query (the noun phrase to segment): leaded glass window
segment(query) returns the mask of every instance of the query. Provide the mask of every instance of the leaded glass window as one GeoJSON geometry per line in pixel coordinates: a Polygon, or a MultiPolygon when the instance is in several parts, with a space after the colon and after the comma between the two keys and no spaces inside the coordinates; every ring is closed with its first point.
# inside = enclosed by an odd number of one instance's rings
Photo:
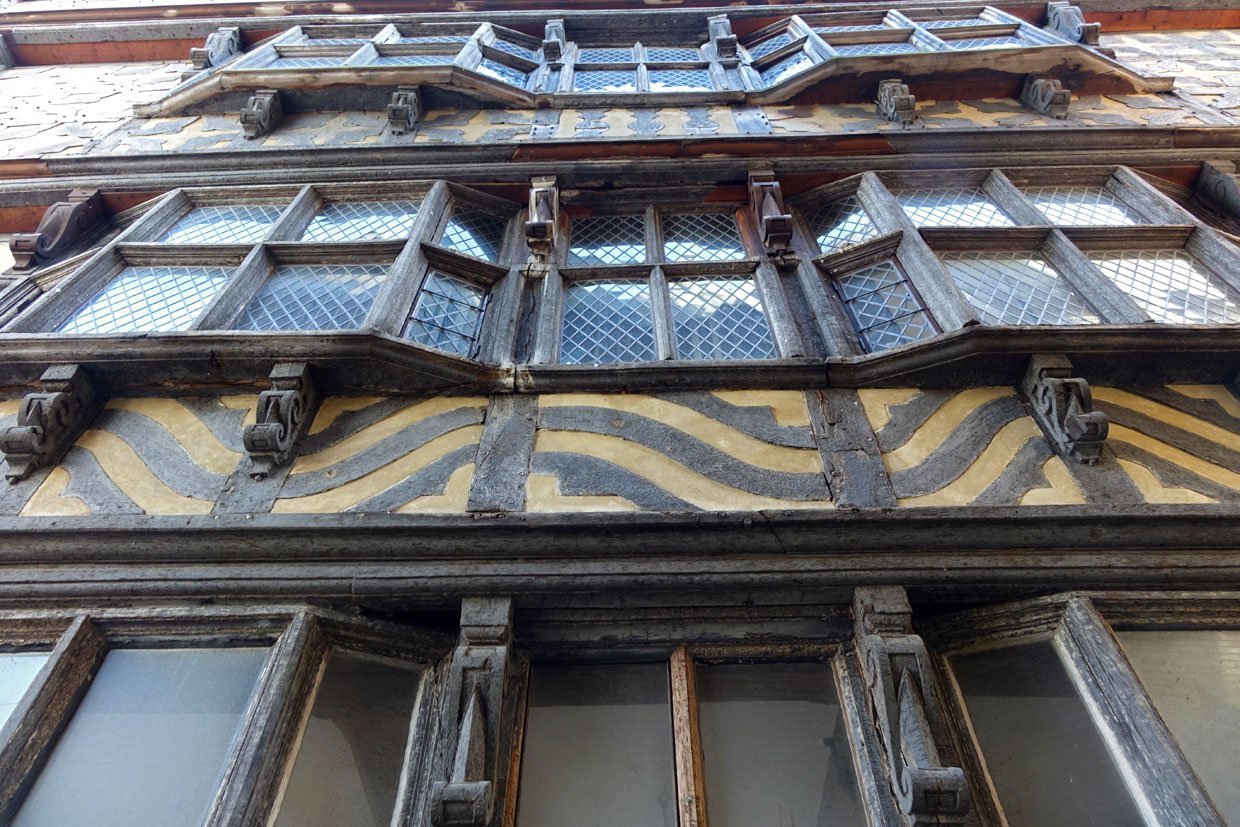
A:
{"type": "Polygon", "coordinates": [[[644,233],[644,219],[642,215],[608,215],[576,218],[572,221],[567,262],[569,266],[598,266],[641,263],[647,260],[644,233]]]}
{"type": "Polygon", "coordinates": [[[805,71],[813,65],[813,61],[801,50],[784,58],[765,68],[760,70],[759,74],[764,84],[770,86],[777,84],[788,78],[805,71]]]}
{"type": "Polygon", "coordinates": [[[635,71],[623,70],[594,70],[588,71],[578,70],[574,74],[573,85],[574,91],[611,92],[637,92],[637,77],[635,71]]]}
{"type": "Polygon", "coordinates": [[[793,43],[795,38],[786,30],[747,47],[751,60],[757,60],[771,54],[793,43]]]}
{"type": "Polygon", "coordinates": [[[911,43],[903,41],[899,42],[874,43],[834,46],[840,57],[846,57],[912,53],[920,50],[911,43]]]}
{"type": "Polygon", "coordinates": [[[567,286],[565,292],[560,354],[560,362],[568,364],[605,364],[654,360],[655,351],[649,283],[644,279],[575,281],[567,286]]]}
{"type": "Polygon", "coordinates": [[[668,47],[658,47],[646,46],[646,59],[650,62],[692,62],[701,60],[701,55],[698,49],[694,48],[668,47]]]}
{"type": "Polygon", "coordinates": [[[833,282],[855,325],[861,342],[867,351],[881,351],[933,335],[937,332],[911,285],[893,260],[885,260],[836,278],[833,282]]]}
{"type": "Polygon", "coordinates": [[[1099,318],[1046,261],[1036,254],[1023,252],[946,253],[941,256],[953,278],[984,321],[990,324],[1026,324],[1030,325],[1087,324],[1097,323],[1099,318]]]}
{"type": "Polygon", "coordinates": [[[700,214],[673,214],[663,216],[664,254],[668,262],[702,261],[730,261],[743,259],[745,255],[733,214],[704,213],[700,214]]]}
{"type": "Polygon", "coordinates": [[[1014,226],[1012,222],[986,194],[981,188],[968,188],[924,189],[899,191],[894,194],[907,215],[916,225],[924,227],[957,226],[979,227],[998,226],[1014,226]]]}
{"type": "Polygon", "coordinates": [[[58,328],[56,332],[76,334],[97,334],[143,332],[168,332],[188,329],[227,282],[232,272],[230,268],[181,266],[131,266],[124,269],[105,287],[58,328]]]}
{"type": "Polygon", "coordinates": [[[1128,226],[1145,222],[1133,210],[1104,187],[1067,186],[1063,187],[1043,187],[1026,189],[1025,193],[1051,224],[1070,226],[1128,226]]]}
{"type": "Polygon", "coordinates": [[[677,353],[679,358],[696,360],[763,359],[776,357],[768,323],[752,278],[679,278],[668,280],[677,353]]]}
{"type": "Polygon", "coordinates": [[[857,244],[877,235],[877,230],[855,194],[823,205],[806,212],[806,220],[822,252],[829,253],[857,244]]]}
{"type": "Polygon", "coordinates": [[[585,63],[628,63],[634,60],[633,50],[629,48],[594,48],[588,47],[579,49],[578,54],[578,62],[585,63]]]}
{"type": "Polygon", "coordinates": [[[1157,321],[1180,324],[1226,324],[1240,322],[1240,295],[1221,282],[1184,250],[1124,250],[1089,253],[1090,260],[1128,294],[1157,321]]]}
{"type": "Polygon", "coordinates": [[[228,206],[197,206],[179,220],[158,239],[159,243],[176,244],[250,244],[262,239],[281,214],[282,207],[271,205],[232,205],[228,206]]]}
{"type": "Polygon", "coordinates": [[[373,65],[382,66],[416,66],[439,65],[452,65],[455,61],[456,54],[442,54],[424,53],[420,54],[381,55],[376,58],[373,65]]]}
{"type": "Polygon", "coordinates": [[[389,202],[327,203],[313,219],[302,235],[301,241],[326,242],[340,242],[362,240],[399,240],[407,237],[412,223],[418,212],[418,204],[409,201],[389,202]]]}
{"type": "Polygon", "coordinates": [[[466,280],[436,271],[430,271],[421,288],[405,332],[405,337],[422,344],[462,356],[469,357],[476,354],[488,292],[483,288],[466,280]]]}
{"type": "Polygon", "coordinates": [[[479,73],[511,85],[524,88],[528,79],[528,74],[491,58],[483,58],[475,70],[479,73]]]}
{"type": "Polygon", "coordinates": [[[279,267],[244,310],[234,326],[238,329],[278,331],[347,329],[361,327],[388,272],[388,266],[381,264],[334,264],[330,265],[294,265],[279,267]]]}
{"type": "Polygon", "coordinates": [[[508,220],[492,214],[472,207],[460,205],[454,208],[442,236],[441,244],[460,253],[493,262],[498,261],[508,220]]]}
{"type": "Polygon", "coordinates": [[[709,72],[704,69],[649,69],[648,75],[650,91],[695,91],[708,90],[713,89],[709,72]]]}

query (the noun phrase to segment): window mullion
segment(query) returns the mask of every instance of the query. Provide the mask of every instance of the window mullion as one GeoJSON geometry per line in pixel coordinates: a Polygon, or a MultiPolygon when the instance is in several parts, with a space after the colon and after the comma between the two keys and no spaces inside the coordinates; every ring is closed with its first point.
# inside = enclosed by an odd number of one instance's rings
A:
{"type": "Polygon", "coordinates": [[[546,277],[542,279],[542,289],[540,294],[532,362],[539,364],[547,364],[555,362],[558,358],[563,311],[563,300],[565,289],[564,281],[556,265],[552,264],[546,277]]]}
{"type": "Polygon", "coordinates": [[[762,257],[755,270],[754,277],[757,284],[762,303],[778,353],[783,358],[797,357],[807,355],[805,346],[800,337],[778,270],[768,258],[762,257]]]}
{"type": "Polygon", "coordinates": [[[78,615],[60,638],[47,660],[0,732],[0,823],[8,824],[15,815],[39,770],[46,760],[106,655],[106,644],[102,636],[87,617],[78,615]]]}
{"type": "Polygon", "coordinates": [[[667,280],[662,268],[657,265],[652,268],[649,279],[655,346],[657,360],[676,359],[675,337],[672,322],[672,311],[667,280]]]}
{"type": "Polygon", "coordinates": [[[304,612],[296,615],[274,646],[262,673],[223,773],[221,782],[204,824],[209,827],[238,824],[266,823],[283,779],[285,766],[291,758],[305,710],[310,703],[327,651],[327,642],[313,615],[304,612]]]}
{"type": "Polygon", "coordinates": [[[1051,223],[1022,192],[1000,170],[993,170],[983,183],[982,189],[1000,209],[1019,225],[1043,226],[1051,223]]]}
{"type": "Polygon", "coordinates": [[[236,270],[233,276],[188,330],[196,330],[228,328],[261,288],[276,266],[263,243],[255,245],[236,270]]]}
{"type": "Polygon", "coordinates": [[[1046,260],[1072,287],[1083,299],[1099,313],[1104,323],[1143,323],[1152,321],[1149,314],[1092,263],[1061,230],[1053,229],[1041,248],[1046,260]]]}
{"type": "Polygon", "coordinates": [[[862,354],[854,327],[836,291],[824,282],[824,276],[813,263],[818,251],[811,248],[808,240],[814,238],[798,209],[794,214],[794,230],[792,238],[792,247],[797,256],[797,278],[828,354],[832,356],[849,356],[862,354]]]}
{"type": "Polygon", "coordinates": [[[428,269],[428,263],[422,247],[423,242],[432,243],[446,220],[450,199],[448,187],[444,181],[436,181],[420,205],[406,244],[392,266],[386,279],[368,313],[364,326],[396,335],[400,334],[428,269]]]}
{"type": "Polygon", "coordinates": [[[674,749],[679,820],[679,827],[707,827],[706,789],[699,722],[695,664],[686,647],[681,645],[673,652],[669,661],[674,749]]]}
{"type": "Polygon", "coordinates": [[[269,230],[264,240],[269,241],[295,241],[307,227],[315,215],[324,203],[313,186],[307,185],[302,189],[269,230]]]}

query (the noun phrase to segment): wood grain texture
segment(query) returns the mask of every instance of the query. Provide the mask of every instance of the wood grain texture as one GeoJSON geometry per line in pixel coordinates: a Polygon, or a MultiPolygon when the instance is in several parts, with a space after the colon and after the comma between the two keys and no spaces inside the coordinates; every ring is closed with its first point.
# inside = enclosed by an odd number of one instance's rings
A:
{"type": "Polygon", "coordinates": [[[707,827],[706,790],[699,721],[695,663],[687,648],[681,645],[673,651],[669,660],[673,735],[679,827],[707,827]]]}

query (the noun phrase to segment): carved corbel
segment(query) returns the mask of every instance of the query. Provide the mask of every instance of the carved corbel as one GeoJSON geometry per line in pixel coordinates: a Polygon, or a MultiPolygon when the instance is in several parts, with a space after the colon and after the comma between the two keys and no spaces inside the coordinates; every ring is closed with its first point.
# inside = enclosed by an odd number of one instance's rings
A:
{"type": "Polygon", "coordinates": [[[1020,390],[1031,406],[1033,415],[1052,447],[1064,458],[1071,458],[1088,465],[1097,464],[1110,427],[1105,413],[1093,411],[1092,396],[1088,383],[1084,379],[1072,377],[1073,369],[1069,360],[1061,355],[1035,355],[1031,359],[1020,390]]]}
{"type": "Polygon", "coordinates": [[[911,608],[901,587],[857,588],[854,597],[855,638],[861,659],[869,700],[874,712],[887,766],[889,781],[908,827],[925,827],[964,823],[971,806],[963,769],[943,765],[937,744],[946,742],[947,736],[931,673],[930,659],[922,639],[912,631],[911,608]]]}
{"type": "Polygon", "coordinates": [[[910,125],[916,118],[915,105],[915,96],[910,93],[908,86],[899,79],[887,79],[880,82],[878,87],[877,106],[879,114],[886,120],[904,125],[910,125]]]}
{"type": "Polygon", "coordinates": [[[1240,190],[1236,178],[1236,166],[1233,161],[1202,161],[1201,170],[1194,190],[1201,196],[1236,217],[1240,217],[1240,190]]]}
{"type": "Polygon", "coordinates": [[[280,91],[276,90],[259,89],[250,97],[239,115],[245,139],[254,139],[267,135],[278,126],[284,115],[280,91]]]}
{"type": "Polygon", "coordinates": [[[393,134],[405,134],[414,130],[421,119],[423,114],[420,90],[418,86],[398,86],[387,105],[388,127],[393,134]]]}
{"type": "Polygon", "coordinates": [[[549,272],[551,260],[554,254],[556,235],[559,219],[559,203],[558,190],[555,177],[541,177],[532,180],[529,196],[528,219],[524,226],[526,241],[531,255],[524,272],[527,278],[540,279],[549,272]]]}
{"type": "Polygon", "coordinates": [[[729,18],[725,15],[708,17],[708,35],[718,57],[723,58],[729,58],[736,57],[738,53],[738,38],[733,32],[729,18]]]}
{"type": "Polygon", "coordinates": [[[252,463],[251,476],[257,480],[267,477],[275,467],[287,461],[292,453],[296,443],[312,419],[317,405],[317,396],[310,374],[309,366],[304,363],[277,364],[270,375],[271,389],[260,393],[256,414],[256,422],[246,427],[243,434],[243,443],[252,463]]]}
{"type": "Polygon", "coordinates": [[[784,203],[780,185],[772,172],[750,172],[748,180],[748,208],[754,222],[759,228],[766,253],[782,264],[795,265],[796,257],[791,248],[793,220],[784,203]]]}
{"type": "Polygon", "coordinates": [[[95,417],[101,402],[86,370],[77,365],[58,365],[47,368],[40,380],[42,392],[28,394],[22,400],[18,412],[17,425],[6,428],[0,435],[0,447],[8,466],[5,475],[10,484],[17,483],[39,468],[56,464],[95,417]]]}
{"type": "Polygon", "coordinates": [[[73,190],[67,200],[51,205],[44,214],[35,233],[15,233],[10,240],[10,248],[15,262],[12,268],[16,271],[31,270],[63,253],[80,239],[94,232],[108,220],[108,213],[97,190],[73,190]]]}
{"type": "Polygon", "coordinates": [[[500,735],[504,692],[510,665],[509,648],[512,630],[512,604],[509,598],[466,598],[462,604],[460,639],[455,652],[444,695],[443,720],[448,728],[442,765],[448,780],[438,780],[432,785],[431,824],[435,827],[484,827],[490,823],[495,812],[498,794],[498,782],[502,769],[500,735]]]}
{"type": "Polygon", "coordinates": [[[1048,28],[1070,41],[1096,47],[1099,43],[1101,23],[1086,23],[1081,9],[1069,2],[1048,2],[1047,7],[1048,28]]]}
{"type": "Polygon", "coordinates": [[[545,25],[544,36],[542,47],[545,60],[550,63],[561,60],[564,52],[567,40],[564,23],[562,19],[549,20],[545,25]]]}
{"type": "Polygon", "coordinates": [[[239,27],[223,27],[207,35],[203,47],[194,47],[190,49],[190,59],[194,70],[200,71],[221,65],[242,51],[240,31],[239,27]]]}
{"type": "Polygon", "coordinates": [[[1058,119],[1066,119],[1071,98],[1069,90],[1063,88],[1060,80],[1049,78],[1039,78],[1032,75],[1027,75],[1021,94],[1021,102],[1036,112],[1058,119]]]}

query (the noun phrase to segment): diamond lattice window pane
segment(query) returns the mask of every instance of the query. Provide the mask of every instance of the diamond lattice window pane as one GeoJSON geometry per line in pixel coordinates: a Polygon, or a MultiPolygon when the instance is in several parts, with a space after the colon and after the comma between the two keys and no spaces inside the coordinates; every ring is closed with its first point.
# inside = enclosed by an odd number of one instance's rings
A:
{"type": "Polygon", "coordinates": [[[627,63],[634,60],[632,48],[581,48],[578,52],[577,63],[627,63]]]}
{"type": "Polygon", "coordinates": [[[96,333],[157,332],[185,330],[194,322],[227,281],[231,273],[231,269],[216,267],[159,267],[127,267],[103,289],[59,328],[57,332],[81,334],[96,333]]]}
{"type": "Polygon", "coordinates": [[[737,229],[734,217],[730,214],[685,214],[663,216],[665,260],[671,262],[698,261],[728,261],[744,259],[745,253],[737,229]]]}
{"type": "Polygon", "coordinates": [[[338,45],[360,45],[369,42],[369,38],[353,37],[329,37],[321,38],[315,37],[306,39],[307,45],[319,46],[338,45]]]}
{"type": "Polygon", "coordinates": [[[508,41],[497,39],[492,45],[496,50],[523,58],[534,63],[538,62],[538,51],[508,41]]]}
{"type": "Polygon", "coordinates": [[[1128,226],[1143,223],[1142,219],[1117,197],[1103,187],[1045,187],[1025,190],[1026,194],[1052,224],[1072,226],[1128,226]]]}
{"type": "Polygon", "coordinates": [[[806,219],[815,236],[822,253],[828,253],[854,245],[877,235],[877,231],[855,195],[850,195],[845,198],[818,207],[806,213],[806,219]]]}
{"type": "Polygon", "coordinates": [[[642,263],[646,260],[644,233],[644,218],[640,215],[611,215],[572,219],[568,266],[591,266],[642,263]]]}
{"type": "Polygon", "coordinates": [[[418,203],[405,201],[394,202],[329,203],[316,215],[302,235],[301,240],[317,242],[340,242],[362,240],[402,240],[406,238],[418,210],[418,203]]]}
{"type": "Polygon", "coordinates": [[[485,288],[433,270],[428,275],[420,291],[405,333],[407,338],[425,345],[466,357],[473,356],[477,346],[487,295],[485,288]]]}
{"type": "Polygon", "coordinates": [[[579,70],[574,73],[573,84],[574,91],[627,92],[636,92],[636,73],[632,71],[607,70],[593,71],[583,71],[579,70]]]}
{"type": "Polygon", "coordinates": [[[901,272],[892,261],[886,260],[837,278],[834,283],[855,324],[861,343],[871,352],[887,349],[935,334],[932,323],[901,272]]]}
{"type": "Polygon", "coordinates": [[[813,61],[802,51],[793,54],[760,71],[760,77],[765,85],[771,86],[804,71],[813,65],[813,61]]]}
{"type": "Polygon", "coordinates": [[[483,58],[474,71],[484,75],[521,88],[525,87],[528,77],[526,73],[489,58],[483,58]]]}
{"type": "Polygon", "coordinates": [[[775,357],[769,326],[753,281],[747,278],[693,278],[670,280],[669,287],[677,352],[681,359],[704,360],[766,359],[775,357]]]}
{"type": "Polygon", "coordinates": [[[954,253],[941,256],[954,279],[984,321],[990,324],[1028,324],[1035,325],[1090,324],[1099,322],[1097,315],[1078,297],[1049,264],[1035,254],[1014,252],[1010,253],[954,253]]]}
{"type": "Polygon", "coordinates": [[[747,48],[752,60],[756,60],[772,53],[794,42],[794,39],[789,32],[783,31],[775,36],[762,41],[747,48]]]}
{"type": "Polygon", "coordinates": [[[270,227],[280,216],[282,208],[278,206],[204,206],[194,208],[158,239],[160,243],[183,244],[244,244],[253,243],[262,239],[270,227]]]}
{"type": "Polygon", "coordinates": [[[677,47],[656,47],[646,46],[646,58],[648,62],[686,62],[702,60],[698,49],[677,47]]]}
{"type": "Polygon", "coordinates": [[[417,54],[413,55],[382,55],[376,58],[372,65],[381,66],[416,66],[439,65],[452,65],[455,61],[455,54],[417,54]]]}
{"type": "Polygon", "coordinates": [[[252,330],[312,330],[353,329],[361,326],[387,274],[388,266],[375,264],[347,264],[343,265],[292,265],[278,268],[242,313],[236,325],[237,329],[252,330]]]}
{"type": "Polygon", "coordinates": [[[654,338],[649,287],[645,280],[619,280],[615,281],[586,281],[570,283],[565,290],[560,362],[568,364],[604,364],[648,361],[655,358],[654,338]]]}
{"type": "Polygon", "coordinates": [[[947,226],[1014,226],[1013,222],[1000,210],[980,188],[906,190],[894,193],[906,213],[915,224],[926,227],[947,226]]]}
{"type": "Polygon", "coordinates": [[[421,35],[417,36],[408,36],[399,38],[399,43],[406,44],[445,43],[464,43],[470,40],[470,36],[464,35],[421,35]]]}
{"type": "Polygon", "coordinates": [[[996,36],[992,37],[966,38],[947,41],[951,48],[957,50],[971,50],[1005,48],[1016,48],[1034,45],[1017,36],[996,36]]]}
{"type": "Polygon", "coordinates": [[[1090,260],[1158,321],[1170,323],[1208,324],[1226,324],[1240,322],[1240,295],[1218,281],[1190,255],[1181,250],[1129,250],[1089,254],[1090,260]]]}
{"type": "Polygon", "coordinates": [[[647,71],[650,91],[694,91],[709,90],[713,88],[709,72],[704,69],[668,69],[660,70],[652,69],[647,71]]]}
{"type": "Polygon", "coordinates": [[[323,68],[336,68],[341,67],[349,56],[279,56],[260,68],[267,69],[323,68]]]}
{"type": "Polygon", "coordinates": [[[467,255],[493,262],[498,261],[508,220],[483,211],[467,207],[457,207],[453,211],[442,235],[441,245],[467,255]]]}
{"type": "Polygon", "coordinates": [[[978,18],[972,18],[968,19],[957,19],[945,20],[921,21],[919,24],[929,29],[942,28],[956,28],[969,26],[988,25],[988,21],[985,21],[978,18]]]}
{"type": "Polygon", "coordinates": [[[846,45],[842,45],[834,47],[840,57],[898,54],[910,53],[920,51],[917,47],[908,42],[896,42],[892,43],[877,43],[846,45]]]}

